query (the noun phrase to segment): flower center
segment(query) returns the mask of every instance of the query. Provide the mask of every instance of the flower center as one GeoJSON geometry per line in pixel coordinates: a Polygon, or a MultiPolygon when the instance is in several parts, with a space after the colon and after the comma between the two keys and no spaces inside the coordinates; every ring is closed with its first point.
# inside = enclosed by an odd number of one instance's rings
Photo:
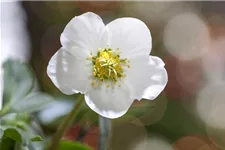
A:
{"type": "MultiPolygon", "coordinates": [[[[105,81],[112,81],[112,83],[116,84],[119,78],[123,78],[127,75],[125,75],[123,67],[127,67],[130,68],[129,63],[128,65],[129,61],[126,58],[122,59],[120,58],[120,54],[119,49],[115,50],[113,50],[110,48],[105,48],[103,49],[99,48],[96,56],[89,57],[88,60],[92,60],[93,66],[93,75],[96,80],[93,80],[92,83],[93,86],[96,85],[103,83],[105,81]]],[[[110,87],[110,85],[107,85],[107,87],[110,87]]]]}

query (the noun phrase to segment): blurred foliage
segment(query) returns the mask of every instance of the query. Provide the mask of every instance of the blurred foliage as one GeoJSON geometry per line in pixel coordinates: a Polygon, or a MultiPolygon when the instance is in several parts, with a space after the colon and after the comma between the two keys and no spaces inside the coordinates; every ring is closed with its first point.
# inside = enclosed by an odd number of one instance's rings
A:
{"type": "MultiPolygon", "coordinates": [[[[53,97],[45,93],[40,92],[35,88],[34,83],[35,78],[31,70],[28,65],[20,61],[14,60],[8,60],[3,64],[4,72],[4,83],[3,108],[0,112],[0,150],[44,150],[47,140],[43,141],[46,137],[46,136],[42,130],[39,122],[36,117],[35,113],[41,110],[48,105],[53,102],[53,97]]],[[[82,149],[86,150],[90,148],[78,143],[68,142],[65,141],[60,144],[59,150],[64,149],[82,149]]]]}
{"type": "MultiPolygon", "coordinates": [[[[3,64],[4,72],[4,85],[3,104],[3,108],[0,112],[0,150],[41,150],[45,149],[48,141],[46,138],[46,135],[43,131],[39,119],[35,116],[39,111],[56,105],[60,101],[54,101],[54,98],[48,94],[41,92],[37,90],[37,85],[35,85],[35,78],[30,67],[26,64],[20,61],[14,60],[8,60],[3,64]]],[[[76,149],[89,150],[90,148],[79,143],[70,142],[66,141],[62,141],[59,146],[59,150],[72,149],[76,149]]],[[[59,113],[54,116],[49,116],[57,119],[61,117],[70,111],[69,108],[63,115],[59,113]]],[[[69,104],[70,107],[74,105],[69,104]]],[[[62,107],[61,103],[59,107],[62,107]]]]}
{"type": "Polygon", "coordinates": [[[16,149],[14,150],[28,149],[32,150],[34,147],[33,142],[38,142],[42,140],[43,133],[39,125],[35,119],[33,114],[30,114],[40,110],[47,105],[53,101],[53,97],[47,94],[41,92],[37,92],[34,87],[34,76],[31,69],[24,63],[20,61],[12,60],[8,60],[3,64],[4,78],[3,108],[0,112],[0,119],[1,139],[0,141],[1,149],[6,150],[16,149]]]}
{"type": "Polygon", "coordinates": [[[91,150],[91,148],[87,146],[85,146],[78,142],[65,141],[61,141],[59,146],[58,150],[77,150],[75,149],[80,150],[91,150]]]}

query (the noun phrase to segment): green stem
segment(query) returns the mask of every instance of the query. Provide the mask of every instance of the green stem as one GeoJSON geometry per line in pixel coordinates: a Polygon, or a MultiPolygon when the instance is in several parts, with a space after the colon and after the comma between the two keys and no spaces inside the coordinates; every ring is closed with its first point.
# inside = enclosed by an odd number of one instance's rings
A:
{"type": "Polygon", "coordinates": [[[57,148],[61,139],[63,136],[68,127],[71,125],[76,115],[79,108],[82,103],[83,99],[83,98],[82,94],[77,100],[77,102],[76,102],[74,107],[70,113],[69,113],[65,119],[60,125],[57,131],[53,137],[51,143],[50,148],[49,146],[49,150],[57,150],[57,148]]]}
{"type": "Polygon", "coordinates": [[[111,120],[107,118],[103,117],[99,115],[99,125],[100,133],[98,146],[98,150],[107,150],[108,146],[108,141],[110,136],[111,128],[111,120]]]}

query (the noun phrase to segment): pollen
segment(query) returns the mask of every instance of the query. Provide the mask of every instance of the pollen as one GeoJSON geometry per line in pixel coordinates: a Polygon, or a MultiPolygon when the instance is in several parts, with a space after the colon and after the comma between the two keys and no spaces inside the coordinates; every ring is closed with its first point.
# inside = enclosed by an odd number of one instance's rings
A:
{"type": "MultiPolygon", "coordinates": [[[[102,49],[103,48],[98,48],[97,55],[95,56],[90,56],[89,55],[88,60],[91,60],[93,65],[93,70],[92,74],[95,80],[97,80],[102,83],[105,81],[112,81],[112,83],[116,84],[118,80],[118,79],[123,78],[126,76],[124,70],[125,67],[129,66],[128,68],[130,68],[130,66],[128,61],[126,58],[122,58],[120,57],[120,53],[121,53],[118,48],[115,50],[114,50],[110,48],[106,48],[102,49]]],[[[95,85],[95,83],[92,82],[92,85],[95,85]]],[[[108,88],[111,86],[107,85],[107,89],[108,88]]]]}

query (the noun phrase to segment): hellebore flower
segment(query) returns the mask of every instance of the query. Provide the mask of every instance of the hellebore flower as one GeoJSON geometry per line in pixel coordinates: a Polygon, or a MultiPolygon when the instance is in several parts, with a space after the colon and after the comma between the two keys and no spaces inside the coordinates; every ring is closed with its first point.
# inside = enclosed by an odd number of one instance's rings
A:
{"type": "Polygon", "coordinates": [[[159,57],[149,56],[152,47],[151,36],[149,29],[142,21],[134,18],[119,18],[105,25],[100,17],[93,13],[89,12],[73,18],[66,26],[60,38],[62,46],[54,55],[51,59],[47,68],[47,74],[55,85],[64,93],[69,95],[80,92],[85,95],[85,101],[90,108],[102,116],[113,119],[113,118],[117,118],[125,114],[135,99],[140,100],[143,98],[151,100],[156,98],[164,88],[168,80],[167,73],[164,67],[164,63],[159,57]]]}

